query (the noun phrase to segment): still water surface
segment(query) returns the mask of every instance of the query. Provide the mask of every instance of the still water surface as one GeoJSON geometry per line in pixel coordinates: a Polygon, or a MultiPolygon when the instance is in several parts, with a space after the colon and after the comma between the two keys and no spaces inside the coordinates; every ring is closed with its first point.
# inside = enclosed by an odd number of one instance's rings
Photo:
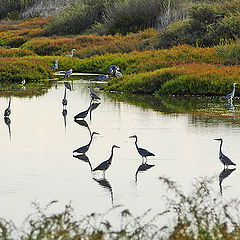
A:
{"type": "MultiPolygon", "coordinates": [[[[42,95],[29,97],[19,97],[12,95],[12,108],[10,131],[4,121],[3,116],[0,126],[0,210],[2,218],[12,219],[16,225],[21,224],[28,214],[34,212],[31,202],[35,201],[44,206],[53,200],[58,200],[55,211],[61,211],[65,204],[71,203],[77,216],[83,215],[95,212],[105,212],[115,205],[122,205],[130,210],[133,214],[140,215],[148,209],[156,213],[164,210],[163,197],[166,193],[158,178],[163,175],[175,181],[188,193],[191,189],[191,185],[195,178],[206,177],[214,177],[216,181],[214,186],[219,192],[218,177],[223,168],[218,158],[219,142],[212,140],[220,137],[224,139],[223,152],[237,164],[237,169],[227,178],[223,182],[223,198],[240,198],[239,181],[240,150],[239,145],[240,123],[238,119],[233,120],[231,111],[219,101],[208,99],[201,106],[201,100],[196,100],[195,106],[186,99],[174,99],[172,103],[167,99],[162,99],[161,103],[154,100],[145,100],[140,97],[129,96],[123,102],[123,96],[103,93],[96,90],[101,99],[99,105],[85,119],[85,123],[79,124],[74,121],[74,116],[78,113],[87,109],[90,103],[89,90],[89,84],[87,80],[74,80],[74,91],[67,91],[68,105],[66,119],[62,114],[63,109],[62,102],[64,91],[64,84],[60,81],[56,89],[55,85],[42,95]],[[97,131],[100,135],[95,135],[87,155],[92,166],[95,167],[110,156],[110,151],[113,144],[120,146],[120,149],[114,149],[113,163],[106,172],[106,181],[102,180],[102,172],[92,172],[88,163],[73,157],[73,150],[88,143],[92,131],[97,131]],[[149,157],[148,164],[155,165],[144,172],[139,172],[136,177],[136,172],[142,161],[135,147],[134,142],[129,136],[134,134],[138,136],[138,145],[154,153],[156,157],[149,157]],[[187,109],[193,108],[197,111],[199,106],[208,113],[214,108],[226,112],[230,117],[225,119],[217,115],[201,117],[197,114],[188,113],[187,109]],[[181,113],[176,109],[186,109],[181,113]],[[168,104],[162,105],[166,100],[168,104]],[[179,101],[180,107],[176,108],[179,101]],[[168,106],[173,106],[171,111],[168,106]]],[[[0,112],[3,113],[8,104],[7,96],[1,96],[0,101],[0,112]]],[[[238,114],[239,100],[235,100],[235,114],[238,114]]]]}

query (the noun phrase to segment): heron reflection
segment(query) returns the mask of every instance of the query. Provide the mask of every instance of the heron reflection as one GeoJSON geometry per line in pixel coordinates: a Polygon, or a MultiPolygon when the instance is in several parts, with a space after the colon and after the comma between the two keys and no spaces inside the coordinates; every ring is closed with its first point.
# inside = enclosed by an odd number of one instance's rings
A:
{"type": "Polygon", "coordinates": [[[144,163],[142,163],[138,168],[135,174],[135,180],[137,183],[137,176],[139,172],[143,172],[146,171],[151,168],[155,166],[155,165],[144,163]]]}
{"type": "Polygon", "coordinates": [[[11,97],[9,97],[8,107],[5,109],[4,113],[4,117],[9,117],[11,113],[11,107],[10,109],[11,101],[11,97]]]}
{"type": "Polygon", "coordinates": [[[93,102],[91,105],[90,112],[89,110],[90,120],[92,119],[92,111],[96,109],[97,107],[98,109],[98,106],[102,103],[93,102]]]}
{"type": "Polygon", "coordinates": [[[11,140],[11,128],[10,127],[11,123],[11,119],[7,116],[5,116],[4,119],[5,124],[8,126],[9,137],[11,140]]]}
{"type": "Polygon", "coordinates": [[[66,119],[67,113],[67,109],[63,108],[62,114],[64,119],[64,126],[66,130],[66,119]]]}
{"type": "Polygon", "coordinates": [[[87,116],[89,111],[90,111],[92,103],[92,101],[91,99],[88,109],[82,112],[81,112],[74,116],[74,119],[79,119],[79,118],[83,119],[87,116]]]}
{"type": "Polygon", "coordinates": [[[235,119],[235,108],[233,104],[228,102],[224,103],[224,104],[228,109],[232,111],[233,119],[234,121],[235,119]]]}
{"type": "Polygon", "coordinates": [[[219,175],[219,182],[220,192],[222,195],[222,183],[225,178],[229,177],[232,173],[232,172],[236,170],[236,168],[231,169],[225,168],[223,170],[219,175]]]}
{"type": "Polygon", "coordinates": [[[89,156],[87,156],[84,154],[79,154],[77,155],[73,155],[74,158],[78,158],[77,159],[89,164],[90,168],[91,172],[92,170],[92,166],[90,161],[88,157],[89,156]]]}
{"type": "Polygon", "coordinates": [[[96,179],[98,178],[93,178],[94,181],[98,182],[99,185],[103,187],[103,188],[108,190],[110,193],[112,205],[113,205],[113,201],[114,201],[112,188],[110,183],[109,182],[106,178],[96,179]]]}
{"type": "Polygon", "coordinates": [[[91,133],[92,134],[88,124],[85,120],[79,119],[74,119],[74,123],[75,122],[78,124],[87,128],[89,132],[89,133],[91,137],[91,133]]]}
{"type": "Polygon", "coordinates": [[[68,103],[68,102],[66,98],[66,88],[64,88],[64,96],[62,100],[62,101],[63,108],[67,108],[66,107],[68,103]]]}

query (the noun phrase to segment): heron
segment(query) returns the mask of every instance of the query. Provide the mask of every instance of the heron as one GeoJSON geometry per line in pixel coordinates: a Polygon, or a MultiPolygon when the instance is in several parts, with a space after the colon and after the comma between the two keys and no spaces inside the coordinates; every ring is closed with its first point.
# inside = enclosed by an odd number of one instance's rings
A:
{"type": "Polygon", "coordinates": [[[73,71],[71,68],[69,71],[68,69],[65,73],[64,78],[69,78],[71,75],[73,71]]]}
{"type": "Polygon", "coordinates": [[[123,76],[122,75],[122,73],[121,72],[117,70],[114,75],[116,78],[119,77],[123,76]]]}
{"type": "Polygon", "coordinates": [[[76,49],[72,49],[71,54],[68,54],[65,56],[69,57],[73,57],[74,51],[76,51],[76,49]]]}
{"type": "Polygon", "coordinates": [[[220,161],[224,164],[224,169],[226,165],[227,169],[229,165],[233,165],[236,166],[236,164],[232,162],[229,158],[222,153],[222,149],[223,139],[221,138],[216,138],[218,139],[213,139],[221,142],[220,145],[219,157],[220,161]]]}
{"type": "Polygon", "coordinates": [[[66,87],[64,90],[64,98],[62,100],[63,107],[67,107],[66,106],[68,102],[66,98],[66,87]]]}
{"type": "Polygon", "coordinates": [[[101,98],[96,94],[92,88],[91,80],[89,80],[90,85],[89,90],[89,94],[92,100],[100,100],[101,98]]]}
{"type": "Polygon", "coordinates": [[[99,81],[103,81],[104,80],[109,79],[109,75],[106,74],[102,74],[98,76],[95,80],[99,81]]]}
{"type": "Polygon", "coordinates": [[[115,72],[118,71],[119,71],[119,67],[115,65],[111,65],[109,68],[109,71],[110,75],[114,76],[115,72]]]}
{"type": "Polygon", "coordinates": [[[150,156],[154,156],[156,155],[152,153],[145,149],[141,148],[138,147],[137,143],[138,139],[136,135],[132,135],[134,136],[130,136],[129,138],[135,138],[135,145],[139,154],[142,156],[142,163],[144,163],[144,157],[146,160],[145,164],[147,161],[147,157],[150,156]]]}
{"type": "Polygon", "coordinates": [[[96,132],[93,132],[91,135],[91,136],[90,140],[88,144],[81,147],[73,151],[73,153],[80,153],[84,154],[88,151],[93,139],[93,136],[96,134],[100,134],[96,132]]]}
{"type": "Polygon", "coordinates": [[[10,106],[11,102],[11,97],[9,97],[9,101],[8,106],[5,110],[4,113],[4,117],[6,117],[10,116],[11,112],[10,106]]]}
{"type": "Polygon", "coordinates": [[[64,84],[65,88],[69,89],[71,92],[72,88],[69,82],[64,82],[64,84]]]}
{"type": "Polygon", "coordinates": [[[97,170],[102,171],[103,171],[103,177],[105,177],[105,172],[110,166],[112,162],[113,156],[113,152],[114,148],[120,148],[119,146],[113,145],[111,150],[111,154],[108,160],[105,161],[100,164],[95,168],[91,171],[95,172],[93,171],[99,171],[97,170]]]}
{"type": "Polygon", "coordinates": [[[233,85],[233,91],[227,95],[225,97],[226,100],[230,100],[231,103],[232,101],[232,100],[235,94],[235,85],[238,83],[234,82],[233,85]]]}
{"type": "Polygon", "coordinates": [[[51,66],[51,70],[53,70],[53,71],[57,69],[58,69],[58,59],[56,59],[54,64],[51,66]]]}
{"type": "Polygon", "coordinates": [[[77,118],[81,118],[84,119],[87,115],[89,111],[91,108],[92,99],[90,103],[90,104],[87,110],[84,111],[79,113],[78,114],[74,116],[74,120],[79,119],[77,118]]]}

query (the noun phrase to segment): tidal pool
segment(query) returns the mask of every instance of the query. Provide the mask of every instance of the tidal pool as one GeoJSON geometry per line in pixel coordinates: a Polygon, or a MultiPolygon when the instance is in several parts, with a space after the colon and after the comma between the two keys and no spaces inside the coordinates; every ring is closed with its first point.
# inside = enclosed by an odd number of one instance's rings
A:
{"type": "Polygon", "coordinates": [[[34,94],[26,87],[17,91],[2,88],[0,98],[0,112],[2,112],[2,122],[0,126],[0,206],[1,218],[14,221],[17,225],[21,224],[28,215],[34,211],[31,202],[38,202],[43,207],[53,200],[59,201],[53,206],[53,211],[59,212],[70,202],[77,216],[98,212],[107,212],[112,206],[121,205],[136,215],[140,215],[148,209],[152,209],[153,214],[164,210],[163,195],[167,193],[158,179],[161,175],[177,182],[185,192],[190,192],[192,183],[196,178],[209,177],[216,179],[214,187],[221,198],[240,198],[239,181],[240,177],[238,168],[240,164],[239,136],[240,132],[239,108],[240,104],[239,98],[234,100],[234,108],[228,108],[220,98],[212,98],[163,97],[157,100],[153,97],[108,93],[101,92],[95,86],[95,90],[101,99],[84,121],[74,121],[74,116],[89,107],[90,101],[88,80],[78,79],[69,82],[73,85],[73,91],[67,91],[66,97],[68,102],[64,113],[62,103],[64,92],[64,85],[62,81],[47,88],[41,87],[40,94],[34,94]],[[231,160],[237,164],[235,171],[222,181],[222,194],[220,194],[219,175],[224,168],[218,158],[219,144],[214,138],[224,138],[223,151],[231,160]],[[107,171],[104,180],[101,172],[91,172],[90,164],[93,168],[108,158],[113,144],[120,146],[120,149],[115,149],[112,164],[107,171]],[[141,166],[142,160],[136,149],[133,139],[128,137],[134,134],[138,136],[138,145],[156,154],[148,159],[148,167],[141,166]],[[73,150],[88,143],[90,139],[90,134],[94,131],[100,135],[94,135],[92,143],[86,156],[74,157],[73,150]],[[11,123],[4,121],[3,113],[8,104],[9,95],[12,99],[10,119],[11,123]]]}

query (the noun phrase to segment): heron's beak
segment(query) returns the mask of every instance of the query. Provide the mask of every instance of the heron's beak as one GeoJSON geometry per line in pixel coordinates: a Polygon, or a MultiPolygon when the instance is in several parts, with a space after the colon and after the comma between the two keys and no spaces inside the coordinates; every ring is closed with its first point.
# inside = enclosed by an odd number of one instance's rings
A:
{"type": "Polygon", "coordinates": [[[134,138],[136,136],[129,136],[129,138],[134,138]]]}
{"type": "Polygon", "coordinates": [[[221,141],[221,139],[215,139],[213,140],[221,141]]]}
{"type": "Polygon", "coordinates": [[[120,147],[115,145],[116,148],[120,148],[120,147]]]}

